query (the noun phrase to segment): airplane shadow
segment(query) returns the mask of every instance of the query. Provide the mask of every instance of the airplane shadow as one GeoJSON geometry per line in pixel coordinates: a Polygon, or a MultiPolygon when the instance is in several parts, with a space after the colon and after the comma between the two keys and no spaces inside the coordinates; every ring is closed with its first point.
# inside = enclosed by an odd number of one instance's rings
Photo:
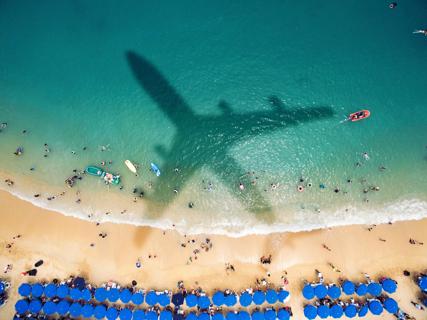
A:
{"type": "Polygon", "coordinates": [[[254,213],[258,219],[268,223],[272,223],[271,217],[272,207],[264,197],[260,187],[252,185],[250,178],[236,160],[229,155],[229,149],[234,145],[248,138],[313,121],[329,118],[335,114],[331,107],[325,106],[297,109],[288,109],[277,96],[272,96],[268,99],[273,109],[266,111],[251,112],[243,114],[235,113],[226,101],[220,101],[218,107],[222,113],[218,115],[199,115],[195,113],[169,82],[151,62],[144,57],[128,50],[126,58],[133,75],[143,91],[145,91],[175,126],[176,132],[171,147],[167,149],[162,146],[156,146],[156,150],[163,159],[161,166],[162,173],[153,186],[154,191],[146,196],[151,217],[157,217],[173,202],[176,197],[174,189],[183,190],[188,180],[199,170],[203,167],[209,167],[229,190],[233,197],[237,198],[248,211],[254,213]],[[239,183],[246,185],[244,190],[239,190],[239,183]],[[180,168],[177,173],[174,168],[180,168]]]}

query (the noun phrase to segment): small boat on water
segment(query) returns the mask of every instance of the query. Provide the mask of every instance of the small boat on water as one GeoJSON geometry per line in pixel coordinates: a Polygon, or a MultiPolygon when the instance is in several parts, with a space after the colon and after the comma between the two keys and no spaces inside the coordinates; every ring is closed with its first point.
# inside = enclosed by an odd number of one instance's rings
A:
{"type": "Polygon", "coordinates": [[[102,169],[98,167],[94,166],[90,166],[86,167],[85,172],[91,175],[100,177],[101,178],[108,184],[114,184],[116,185],[120,183],[120,175],[114,175],[105,171],[102,169]]]}
{"type": "Polygon", "coordinates": [[[152,163],[151,164],[151,171],[152,171],[157,175],[155,176],[159,177],[161,173],[160,170],[156,164],[152,163]]]}
{"type": "Polygon", "coordinates": [[[137,174],[137,169],[135,165],[129,160],[125,160],[125,162],[124,162],[127,167],[132,173],[137,174]]]}
{"type": "Polygon", "coordinates": [[[362,120],[368,118],[370,115],[370,111],[368,110],[363,110],[356,112],[349,115],[347,119],[348,120],[352,122],[354,122],[362,120]]]}

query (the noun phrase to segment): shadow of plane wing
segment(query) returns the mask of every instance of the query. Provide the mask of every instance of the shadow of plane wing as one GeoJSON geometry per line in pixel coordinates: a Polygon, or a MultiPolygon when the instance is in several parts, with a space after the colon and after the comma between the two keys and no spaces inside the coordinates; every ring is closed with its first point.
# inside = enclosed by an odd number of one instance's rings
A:
{"type": "Polygon", "coordinates": [[[271,216],[272,208],[268,202],[260,192],[258,188],[250,183],[252,182],[244,169],[237,163],[235,159],[226,154],[220,157],[222,157],[221,166],[211,166],[210,168],[214,170],[216,174],[220,177],[225,186],[227,186],[231,194],[240,201],[247,210],[256,214],[257,219],[261,219],[267,222],[271,222],[272,214],[271,216]],[[244,190],[239,190],[239,183],[241,183],[245,186],[244,190]]]}
{"type": "Polygon", "coordinates": [[[192,111],[184,100],[175,90],[153,64],[143,57],[129,50],[126,54],[127,61],[136,79],[141,86],[157,104],[162,111],[177,125],[184,114],[188,117],[194,116],[192,111]]]}

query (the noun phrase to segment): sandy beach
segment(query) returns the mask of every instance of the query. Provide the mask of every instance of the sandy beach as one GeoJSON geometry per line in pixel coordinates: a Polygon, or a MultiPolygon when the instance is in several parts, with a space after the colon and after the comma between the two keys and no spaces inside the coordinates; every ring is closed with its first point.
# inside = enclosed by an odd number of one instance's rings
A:
{"type": "MultiPolygon", "coordinates": [[[[391,296],[398,301],[401,308],[418,319],[425,317],[424,311],[417,311],[409,301],[416,301],[419,292],[411,277],[404,277],[402,273],[404,269],[414,272],[424,271],[427,261],[427,245],[410,245],[409,238],[427,242],[427,220],[405,222],[376,226],[354,226],[299,233],[272,234],[267,236],[250,236],[239,238],[206,235],[186,236],[174,231],[167,231],[109,223],[101,224],[87,222],[42,209],[2,191],[0,195],[0,215],[2,223],[0,229],[0,266],[2,270],[8,263],[13,265],[13,270],[3,276],[12,282],[9,301],[0,311],[3,317],[11,317],[14,312],[14,304],[17,298],[17,287],[23,281],[62,279],[72,275],[82,275],[95,285],[112,279],[125,286],[135,279],[142,288],[166,289],[176,289],[177,281],[182,280],[187,288],[201,287],[209,292],[215,289],[230,289],[237,290],[256,285],[256,279],[264,279],[275,285],[283,285],[283,275],[288,279],[291,298],[287,305],[292,307],[295,319],[302,319],[303,300],[301,294],[303,279],[311,281],[316,279],[315,269],[322,271],[326,282],[337,281],[340,277],[363,281],[363,271],[375,279],[386,274],[399,282],[398,291],[391,296]],[[19,274],[30,269],[39,258],[45,260],[36,277],[32,278],[19,274]],[[260,264],[260,257],[272,254],[271,264],[260,264]],[[226,263],[233,265],[235,271],[226,271],[226,263]],[[142,268],[135,268],[138,257],[142,264],[142,268]],[[334,271],[330,265],[334,265],[340,272],[334,271]],[[324,248],[324,243],[331,251],[324,248]]],[[[380,319],[394,319],[393,315],[384,315],[380,319]]]]}

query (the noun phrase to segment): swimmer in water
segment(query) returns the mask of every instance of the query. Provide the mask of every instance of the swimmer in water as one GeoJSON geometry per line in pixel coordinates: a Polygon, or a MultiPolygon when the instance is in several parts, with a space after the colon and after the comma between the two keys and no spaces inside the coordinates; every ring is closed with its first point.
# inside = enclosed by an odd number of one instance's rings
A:
{"type": "Polygon", "coordinates": [[[244,184],[243,183],[239,183],[239,188],[240,190],[244,190],[245,188],[244,184]]]}
{"type": "Polygon", "coordinates": [[[389,8],[392,9],[396,8],[397,7],[397,3],[395,2],[393,2],[389,4],[389,8]]]}
{"type": "Polygon", "coordinates": [[[365,160],[369,160],[370,159],[368,154],[369,153],[365,152],[364,151],[363,156],[365,160]]]}

